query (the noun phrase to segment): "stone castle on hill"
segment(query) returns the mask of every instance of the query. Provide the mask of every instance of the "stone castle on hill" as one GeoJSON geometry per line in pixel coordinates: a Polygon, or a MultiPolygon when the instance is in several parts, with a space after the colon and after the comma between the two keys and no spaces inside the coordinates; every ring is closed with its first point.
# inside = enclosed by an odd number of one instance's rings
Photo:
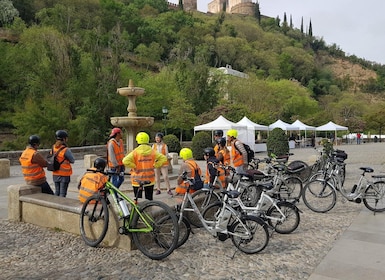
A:
{"type": "MultiPolygon", "coordinates": [[[[227,13],[238,14],[250,15],[254,15],[256,3],[253,3],[252,0],[214,0],[210,2],[209,1],[207,9],[207,13],[211,13],[215,14],[224,11],[227,13]]],[[[183,9],[186,11],[197,11],[197,0],[183,0],[183,9]]],[[[178,9],[178,4],[169,3],[169,7],[172,9],[178,9]]]]}

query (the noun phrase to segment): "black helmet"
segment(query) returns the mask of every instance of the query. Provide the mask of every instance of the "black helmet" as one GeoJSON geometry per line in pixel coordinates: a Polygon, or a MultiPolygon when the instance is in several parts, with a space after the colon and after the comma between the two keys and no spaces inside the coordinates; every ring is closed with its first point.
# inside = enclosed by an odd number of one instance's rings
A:
{"type": "Polygon", "coordinates": [[[215,152],[213,148],[209,147],[207,148],[205,148],[204,151],[204,155],[210,156],[214,156],[215,154],[215,152]]]}
{"type": "Polygon", "coordinates": [[[101,158],[96,158],[94,162],[94,166],[97,170],[98,171],[104,171],[105,168],[107,163],[105,159],[101,158]]]}
{"type": "Polygon", "coordinates": [[[218,138],[216,141],[218,145],[219,144],[223,146],[226,146],[226,139],[224,137],[220,137],[222,138],[218,138]]]}
{"type": "Polygon", "coordinates": [[[163,133],[159,132],[157,133],[156,133],[155,137],[159,137],[159,138],[163,139],[164,136],[163,133]]]}
{"type": "Polygon", "coordinates": [[[214,132],[214,136],[223,137],[223,130],[217,130],[214,132]]]}
{"type": "Polygon", "coordinates": [[[64,130],[59,130],[57,131],[56,131],[55,135],[57,140],[63,140],[64,138],[68,138],[68,133],[64,130]]]}
{"type": "Polygon", "coordinates": [[[38,144],[36,145],[40,144],[40,137],[37,135],[31,135],[29,138],[28,143],[32,146],[38,144]]]}

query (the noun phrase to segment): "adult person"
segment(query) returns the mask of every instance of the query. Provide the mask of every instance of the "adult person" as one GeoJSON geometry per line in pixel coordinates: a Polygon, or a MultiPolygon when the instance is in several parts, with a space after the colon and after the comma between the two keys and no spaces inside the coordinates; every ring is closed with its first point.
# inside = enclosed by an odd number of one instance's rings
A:
{"type": "Polygon", "coordinates": [[[221,138],[217,139],[217,144],[218,148],[217,157],[221,164],[228,165],[230,164],[230,152],[227,147],[227,142],[225,138],[221,138]]]}
{"type": "Polygon", "coordinates": [[[361,144],[361,133],[358,132],[356,135],[357,139],[357,144],[361,144]]]}
{"type": "Polygon", "coordinates": [[[150,138],[148,134],[144,132],[139,132],[136,137],[136,140],[139,146],[133,150],[133,151],[123,158],[122,162],[127,168],[131,168],[131,181],[133,188],[135,197],[142,198],[142,189],[140,189],[138,181],[149,181],[149,183],[144,186],[145,198],[149,200],[153,200],[153,193],[155,181],[155,173],[154,168],[160,168],[167,160],[166,156],[152,149],[148,142],[150,138]]]}
{"type": "Polygon", "coordinates": [[[55,186],[55,195],[57,196],[66,197],[71,175],[72,175],[72,168],[71,164],[75,162],[74,156],[73,155],[67,144],[68,138],[68,133],[64,130],[58,130],[55,134],[56,141],[53,147],[53,153],[56,154],[57,152],[57,160],[61,163],[59,170],[53,171],[53,179],[55,186]]]}
{"type": "Polygon", "coordinates": [[[111,176],[111,182],[115,187],[119,188],[124,181],[124,173],[125,169],[124,165],[122,161],[125,155],[124,150],[124,145],[122,131],[120,128],[113,128],[110,134],[107,144],[107,154],[108,166],[111,171],[116,173],[111,176]]]}
{"type": "Polygon", "coordinates": [[[103,173],[107,164],[106,160],[102,158],[96,158],[93,164],[93,168],[87,170],[80,180],[78,185],[79,193],[78,197],[80,202],[83,203],[87,200],[87,198],[98,193],[99,189],[103,188],[105,184],[108,180],[108,176],[103,173]]]}
{"type": "Polygon", "coordinates": [[[219,148],[217,143],[218,140],[224,138],[222,139],[226,139],[223,137],[223,130],[215,130],[214,135],[214,148],[216,158],[218,155],[219,148]]]}
{"type": "MultiPolygon", "coordinates": [[[[167,188],[167,192],[169,195],[173,195],[172,191],[171,190],[169,178],[168,173],[168,165],[169,167],[168,160],[159,168],[155,168],[155,177],[156,187],[157,189],[155,194],[157,195],[161,194],[161,189],[160,185],[161,177],[160,175],[162,174],[165,183],[167,188]]],[[[168,154],[168,147],[166,143],[164,143],[163,138],[164,137],[163,133],[159,132],[155,135],[155,142],[152,147],[152,149],[166,156],[167,158],[168,154]]]]}
{"type": "Polygon", "coordinates": [[[234,129],[231,129],[227,131],[227,141],[231,144],[230,159],[230,165],[231,165],[235,168],[237,173],[243,173],[247,170],[248,164],[247,153],[242,142],[241,141],[237,139],[238,133],[238,131],[234,129]]]}
{"type": "Polygon", "coordinates": [[[212,187],[216,176],[219,175],[219,179],[223,187],[225,187],[225,173],[223,169],[218,167],[218,165],[220,162],[215,156],[215,152],[213,148],[209,147],[208,147],[204,149],[204,160],[205,158],[207,164],[206,166],[206,170],[204,184],[204,188],[208,188],[212,187]]]}
{"type": "MultiPolygon", "coordinates": [[[[200,168],[196,161],[193,158],[193,153],[191,149],[187,148],[182,148],[180,151],[180,157],[182,158],[183,162],[180,167],[180,169],[178,173],[177,183],[178,185],[175,190],[176,194],[181,195],[185,194],[188,186],[184,182],[182,178],[182,174],[187,171],[187,177],[190,178],[194,178],[197,171],[200,177],[202,173],[200,168]]],[[[189,193],[191,193],[195,192],[191,187],[189,193]]]]}
{"type": "Polygon", "coordinates": [[[28,145],[21,155],[19,159],[21,166],[23,175],[26,183],[29,185],[40,187],[43,193],[51,194],[52,195],[54,194],[51,188],[46,179],[45,172],[43,168],[47,166],[47,162],[45,158],[37,151],[38,147],[40,144],[40,137],[37,135],[30,135],[28,141],[28,145]]]}

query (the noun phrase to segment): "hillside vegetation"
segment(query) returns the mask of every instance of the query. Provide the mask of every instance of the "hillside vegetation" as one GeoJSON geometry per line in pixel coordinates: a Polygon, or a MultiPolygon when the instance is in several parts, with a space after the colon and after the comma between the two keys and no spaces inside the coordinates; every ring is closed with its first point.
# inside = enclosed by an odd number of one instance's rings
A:
{"type": "Polygon", "coordinates": [[[279,119],[290,123],[298,119],[311,125],[318,126],[331,120],[346,126],[353,132],[379,133],[385,123],[385,81],[385,67],[353,56],[348,56],[336,45],[326,45],[320,33],[313,37],[311,29],[305,31],[277,18],[241,16],[221,13],[213,15],[169,10],[165,0],[0,0],[0,6],[11,1],[14,10],[7,8],[14,16],[8,22],[0,21],[0,106],[0,130],[12,132],[18,141],[0,141],[0,149],[21,149],[30,134],[40,134],[44,147],[51,145],[55,129],[68,129],[70,136],[70,146],[104,144],[111,126],[110,117],[127,115],[127,99],[118,95],[116,89],[127,85],[130,78],[137,86],[145,88],[146,93],[137,99],[138,115],[155,117],[155,124],[147,132],[152,133],[165,129],[185,140],[191,140],[193,126],[212,120],[221,114],[232,121],[238,121],[245,115],[255,122],[267,125],[279,119]],[[224,75],[215,69],[228,65],[247,74],[247,79],[224,75]],[[166,121],[161,111],[164,106],[169,110],[166,121]]]}

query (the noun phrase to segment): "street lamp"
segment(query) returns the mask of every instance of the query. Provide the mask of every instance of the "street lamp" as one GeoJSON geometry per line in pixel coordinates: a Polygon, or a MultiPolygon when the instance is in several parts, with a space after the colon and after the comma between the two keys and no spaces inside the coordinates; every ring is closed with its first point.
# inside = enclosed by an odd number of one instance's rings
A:
{"type": "Polygon", "coordinates": [[[168,110],[164,105],[162,108],[163,117],[164,127],[165,135],[167,135],[166,123],[167,121],[168,110]]]}

